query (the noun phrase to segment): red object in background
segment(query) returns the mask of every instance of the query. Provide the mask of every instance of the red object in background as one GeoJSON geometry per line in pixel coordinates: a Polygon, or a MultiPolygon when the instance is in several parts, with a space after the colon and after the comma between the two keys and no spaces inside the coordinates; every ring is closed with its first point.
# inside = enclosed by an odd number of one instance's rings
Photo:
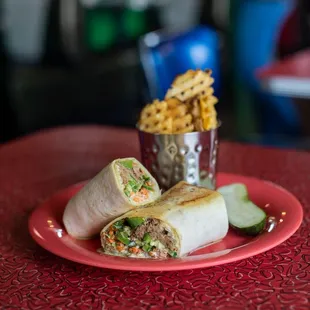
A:
{"type": "Polygon", "coordinates": [[[139,156],[138,140],[134,131],[96,127],[70,127],[46,131],[0,146],[0,212],[1,216],[0,237],[0,308],[35,309],[139,309],[143,308],[154,309],[206,308],[249,309],[308,309],[309,303],[310,279],[309,267],[310,247],[309,237],[310,233],[310,153],[269,149],[223,142],[220,146],[219,159],[219,171],[248,175],[272,181],[288,189],[299,198],[304,208],[304,219],[300,229],[286,242],[265,253],[233,263],[204,269],[173,272],[132,272],[100,269],[71,262],[51,254],[36,244],[27,232],[27,223],[30,212],[47,197],[57,190],[91,177],[110,161],[116,157],[139,156]]]}
{"type": "Polygon", "coordinates": [[[262,79],[269,79],[277,77],[280,78],[284,78],[299,79],[309,83],[308,85],[310,91],[310,49],[301,51],[291,56],[286,57],[282,60],[277,61],[270,65],[265,67],[258,70],[258,77],[262,79]]]}
{"type": "Polygon", "coordinates": [[[257,70],[257,76],[262,82],[263,88],[275,95],[286,96],[298,98],[310,98],[310,49],[306,50],[302,50],[292,55],[292,51],[299,50],[303,43],[301,24],[301,14],[307,14],[301,10],[307,10],[296,1],[296,7],[287,18],[283,25],[279,36],[277,48],[279,59],[265,67],[257,70]]]}
{"type": "Polygon", "coordinates": [[[281,29],[278,41],[278,45],[277,47],[280,57],[285,55],[289,53],[292,49],[297,47],[300,43],[301,39],[299,28],[300,28],[300,18],[298,9],[294,9],[290,15],[287,18],[281,29]]]}
{"type": "Polygon", "coordinates": [[[267,90],[276,95],[304,98],[310,98],[310,49],[306,49],[308,50],[301,51],[291,56],[286,57],[283,60],[277,61],[269,65],[258,70],[257,73],[258,78],[262,81],[262,86],[267,90]]]}

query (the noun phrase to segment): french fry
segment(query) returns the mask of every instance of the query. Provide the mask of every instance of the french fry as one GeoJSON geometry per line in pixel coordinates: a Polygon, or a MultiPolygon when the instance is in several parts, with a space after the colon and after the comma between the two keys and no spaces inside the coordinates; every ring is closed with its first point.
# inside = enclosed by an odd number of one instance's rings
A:
{"type": "Polygon", "coordinates": [[[214,89],[211,87],[214,81],[211,75],[212,71],[208,70],[204,71],[200,70],[189,70],[184,74],[176,77],[166,95],[164,101],[155,100],[150,104],[146,105],[141,112],[138,124],[140,130],[155,134],[178,134],[196,131],[207,131],[217,127],[217,114],[215,105],[218,101],[214,95],[214,89]]]}
{"type": "Polygon", "coordinates": [[[213,84],[214,80],[211,76],[212,70],[205,71],[199,70],[193,71],[195,70],[189,70],[183,75],[177,77],[173,82],[170,89],[166,93],[165,99],[176,98],[184,102],[200,95],[204,96],[207,89],[213,84]]]}
{"type": "Polygon", "coordinates": [[[149,104],[144,107],[140,115],[140,117],[139,126],[140,130],[152,133],[158,133],[161,131],[162,127],[167,125],[168,126],[169,125],[165,123],[167,120],[166,111],[167,113],[167,103],[164,101],[155,100],[152,104],[149,104]]]}
{"type": "Polygon", "coordinates": [[[183,132],[188,132],[193,131],[194,125],[193,127],[192,120],[193,119],[191,114],[188,114],[183,117],[177,118],[173,120],[172,125],[172,132],[173,134],[183,132]]]}
{"type": "Polygon", "coordinates": [[[211,98],[200,98],[201,116],[202,122],[204,130],[208,130],[216,128],[217,124],[217,114],[214,106],[217,102],[217,98],[213,96],[209,97],[211,98]]]}

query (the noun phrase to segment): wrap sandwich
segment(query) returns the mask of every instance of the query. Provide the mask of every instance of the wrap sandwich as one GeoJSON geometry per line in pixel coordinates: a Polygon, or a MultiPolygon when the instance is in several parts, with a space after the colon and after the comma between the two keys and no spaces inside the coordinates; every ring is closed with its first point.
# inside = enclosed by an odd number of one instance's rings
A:
{"type": "Polygon", "coordinates": [[[181,257],[205,245],[221,240],[227,234],[228,228],[228,218],[224,199],[220,193],[201,187],[194,186],[182,181],[163,194],[159,200],[146,207],[130,211],[108,224],[101,232],[101,243],[102,247],[101,252],[112,255],[140,258],[156,258],[181,257]]]}
{"type": "Polygon", "coordinates": [[[160,190],[156,181],[141,163],[134,158],[124,158],[115,160],[107,166],[91,180],[68,202],[63,215],[63,222],[68,234],[79,239],[88,239],[93,237],[101,231],[101,228],[117,217],[133,209],[150,203],[157,199],[160,195],[160,190]]]}

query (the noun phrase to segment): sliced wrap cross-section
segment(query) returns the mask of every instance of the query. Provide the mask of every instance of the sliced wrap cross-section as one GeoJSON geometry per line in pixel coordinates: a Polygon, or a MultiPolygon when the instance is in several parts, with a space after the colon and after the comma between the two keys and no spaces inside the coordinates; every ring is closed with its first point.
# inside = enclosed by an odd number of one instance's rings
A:
{"type": "Polygon", "coordinates": [[[116,159],[101,171],[80,190],[68,203],[65,209],[63,217],[63,222],[68,233],[72,236],[79,239],[88,239],[93,237],[101,231],[104,226],[117,217],[129,211],[153,202],[160,196],[160,190],[156,181],[142,164],[134,158],[116,159]]]}
{"type": "Polygon", "coordinates": [[[181,257],[205,245],[221,240],[227,234],[229,225],[227,213],[224,199],[220,193],[201,187],[191,185],[184,182],[180,182],[168,191],[163,194],[161,198],[147,207],[130,211],[108,224],[101,232],[101,237],[102,251],[106,254],[129,257],[142,258],[155,258],[181,257]]]}

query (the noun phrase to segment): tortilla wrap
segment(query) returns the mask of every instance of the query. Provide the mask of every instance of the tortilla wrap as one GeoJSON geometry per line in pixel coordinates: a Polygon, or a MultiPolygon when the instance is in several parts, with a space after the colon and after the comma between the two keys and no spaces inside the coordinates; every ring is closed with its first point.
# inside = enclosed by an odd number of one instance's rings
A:
{"type": "Polygon", "coordinates": [[[91,180],[68,202],[63,215],[63,222],[68,234],[79,239],[88,239],[93,237],[100,232],[101,229],[112,220],[128,211],[152,202],[160,196],[160,191],[156,181],[142,164],[134,158],[124,158],[115,160],[107,166],[91,180]],[[127,184],[132,184],[135,177],[133,170],[140,174],[134,184],[137,187],[133,189],[127,184]],[[124,163],[132,165],[132,170],[123,166],[124,163]],[[152,190],[146,190],[143,186],[152,188],[152,190]],[[145,182],[151,186],[141,185],[140,184],[145,182]],[[137,189],[141,186],[140,190],[137,189]]]}
{"type": "Polygon", "coordinates": [[[101,236],[102,251],[107,254],[143,258],[151,258],[181,257],[205,245],[221,240],[227,234],[229,225],[227,213],[224,199],[220,193],[201,187],[188,184],[182,181],[162,195],[160,199],[145,208],[133,210],[116,219],[103,228],[101,236]],[[121,240],[129,234],[129,238],[131,243],[123,247],[121,240]],[[141,217],[144,222],[135,228],[129,225],[133,220],[141,222],[141,217]],[[145,239],[152,240],[153,247],[145,246],[145,239]],[[138,244],[133,254],[131,247],[134,246],[134,241],[138,244]],[[122,226],[122,220],[124,227],[130,226],[130,228],[115,228],[122,226]],[[147,253],[149,251],[153,252],[155,246],[155,255],[147,253]],[[126,231],[119,237],[121,229],[126,231]],[[157,241],[160,241],[157,248],[157,241]]]}

